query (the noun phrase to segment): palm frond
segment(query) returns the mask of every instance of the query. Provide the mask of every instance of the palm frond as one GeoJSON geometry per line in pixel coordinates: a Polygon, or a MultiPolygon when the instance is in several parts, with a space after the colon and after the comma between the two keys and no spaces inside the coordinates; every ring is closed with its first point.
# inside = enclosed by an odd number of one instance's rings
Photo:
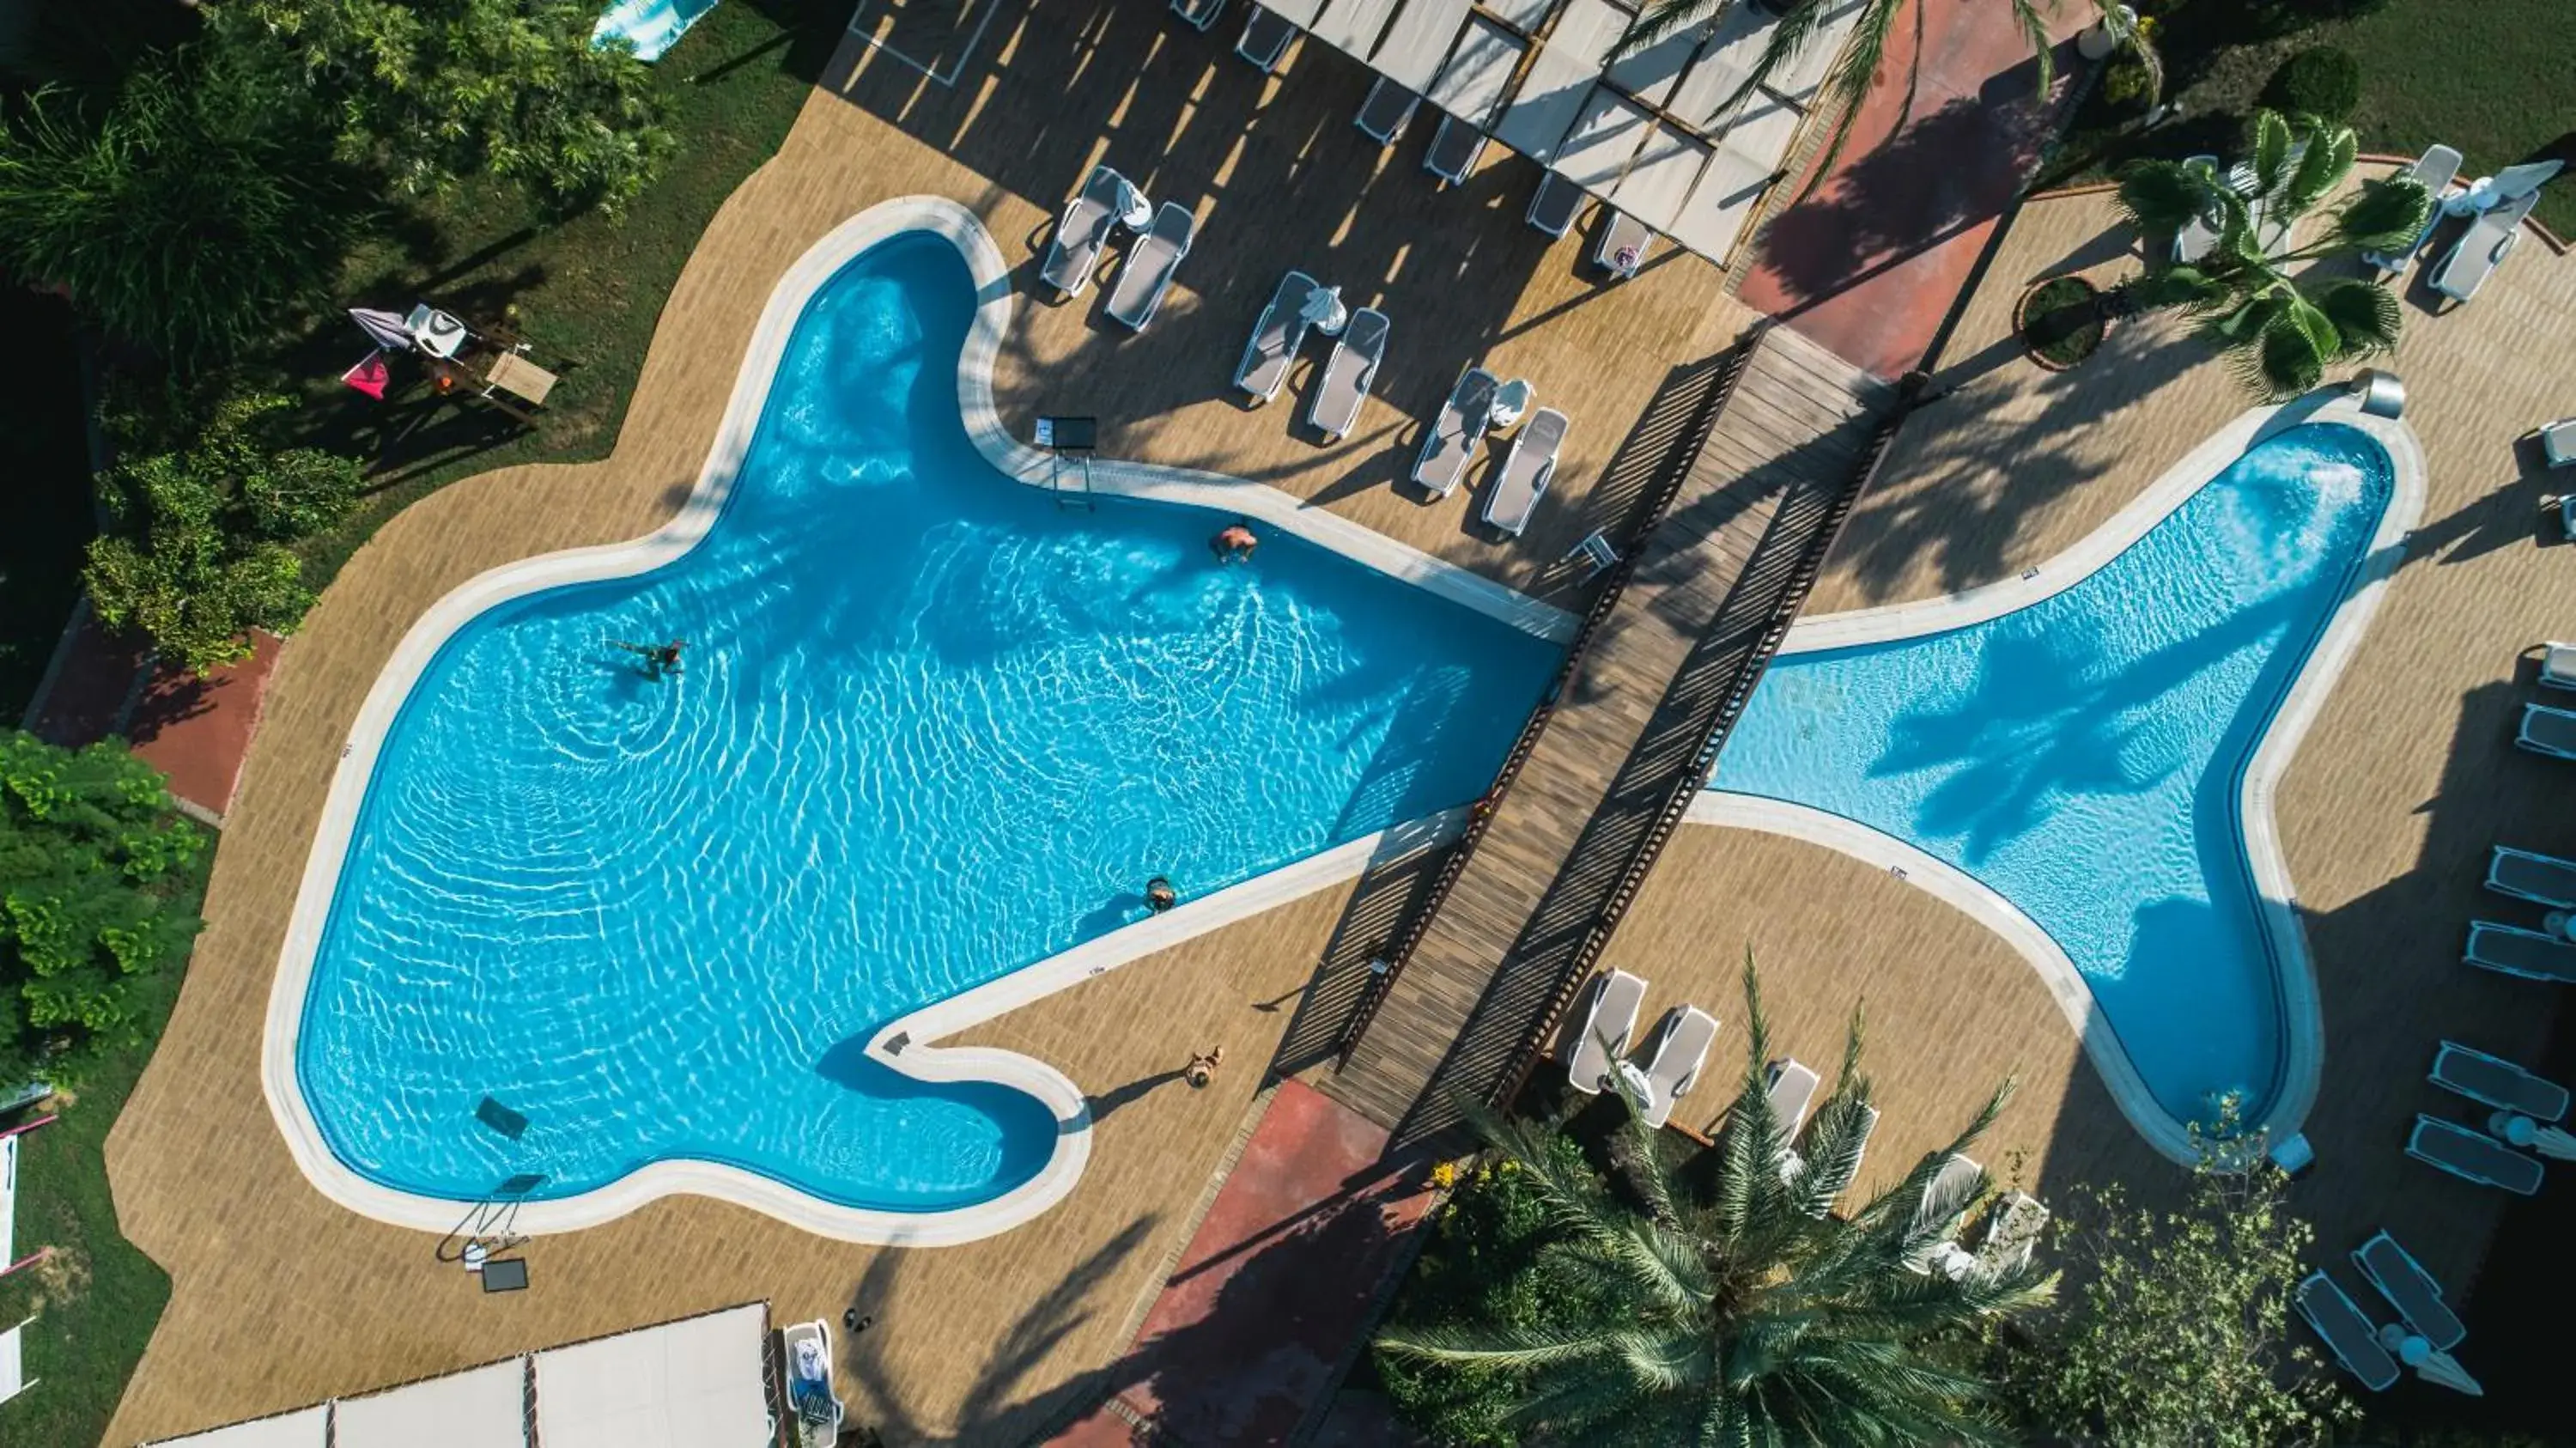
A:
{"type": "Polygon", "coordinates": [[[1821,91],[1823,103],[1838,108],[1838,118],[1822,154],[1811,171],[1807,187],[1810,192],[1833,169],[1847,145],[1862,104],[1875,81],[1896,17],[1909,0],[1869,0],[1837,67],[1821,91]]]}
{"type": "Polygon", "coordinates": [[[2359,278],[2340,278],[2317,285],[2306,293],[2311,304],[2328,319],[2341,339],[2338,360],[2383,353],[2393,348],[2402,329],[2402,311],[2395,293],[2359,278]]]}
{"type": "Polygon", "coordinates": [[[2150,234],[2170,235],[2214,210],[2216,182],[2206,170],[2165,159],[2146,159],[2132,163],[2122,171],[2115,199],[2133,225],[2150,234]]]}
{"type": "Polygon", "coordinates": [[[2273,314],[2249,345],[2243,345],[2233,354],[2232,369],[2241,387],[2267,400],[2284,400],[2310,391],[2320,383],[2330,358],[2318,349],[2314,335],[2290,319],[2285,308],[2273,314]]]}
{"type": "Polygon", "coordinates": [[[2312,132],[2274,204],[2274,215],[2284,219],[2302,215],[2337,187],[2351,173],[2357,157],[2357,139],[2350,127],[2336,127],[2312,132]]]}
{"type": "Polygon", "coordinates": [[[2054,42],[2050,35],[2047,20],[2036,0],[2011,0],[2014,20],[2036,60],[2035,95],[2046,98],[2054,85],[2054,42]]]}
{"type": "Polygon", "coordinates": [[[2287,173],[2289,154],[2294,142],[2294,136],[2286,119],[2276,112],[2264,108],[2254,115],[2250,161],[2254,182],[2252,189],[2255,196],[2270,197],[2278,191],[2287,173]]]}
{"type": "Polygon", "coordinates": [[[2366,181],[2353,198],[2337,211],[2324,248],[2336,251],[2356,250],[2398,252],[2412,246],[2431,218],[2434,201],[2427,187],[2412,177],[2400,175],[2366,181]]]}
{"type": "Polygon", "coordinates": [[[1375,1345],[1400,1357],[1509,1371],[1527,1371],[1570,1362],[1596,1363],[1621,1360],[1620,1331],[1599,1331],[1553,1334],[1535,1328],[1507,1327],[1440,1326],[1410,1329],[1393,1327],[1379,1332],[1375,1345]]]}

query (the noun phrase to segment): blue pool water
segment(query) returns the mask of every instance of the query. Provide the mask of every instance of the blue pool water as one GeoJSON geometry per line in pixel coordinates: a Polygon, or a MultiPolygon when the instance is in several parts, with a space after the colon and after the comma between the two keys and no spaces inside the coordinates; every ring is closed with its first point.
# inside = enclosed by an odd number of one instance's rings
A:
{"type": "Polygon", "coordinates": [[[861,1047],[884,1022],[1143,917],[1142,883],[1163,872],[1190,898],[1478,794],[1554,668],[1557,647],[1284,535],[1267,538],[1249,565],[1217,566],[1206,543],[1225,515],[1114,499],[1075,513],[985,465],[958,420],[954,377],[973,302],[967,270],[946,241],[913,233],[872,248],[821,289],[799,321],[726,512],[694,551],[647,576],[551,590],[495,608],[455,635],[412,690],[374,773],[333,900],[303,1014],[297,1065],[306,1099],[337,1156],[370,1179],[426,1196],[479,1198],[512,1172],[544,1173],[543,1198],[594,1189],[656,1158],[732,1162],[838,1204],[921,1211],[987,1200],[1029,1177],[1052,1151],[1056,1126],[1035,1100],[998,1086],[922,1086],[876,1065],[861,1047]],[[687,640],[681,676],[648,682],[610,642],[687,640]],[[528,1120],[516,1141],[476,1121],[486,1095],[528,1120]]]}
{"type": "Polygon", "coordinates": [[[2056,595],[1984,623],[1923,637],[1782,658],[1770,669],[1723,753],[1712,787],[1808,805],[1871,826],[1958,868],[2004,896],[2047,932],[2077,965],[2157,1101],[2181,1121],[2208,1120],[2218,1092],[2240,1092],[2251,1120],[2275,1088],[2282,1047],[2275,964],[2257,910],[2237,809],[2243,770],[2350,583],[2393,492],[2393,469],[2380,445],[2351,427],[2311,423],[2262,441],[2102,569],[2056,595]]]}
{"type": "Polygon", "coordinates": [[[713,8],[717,0],[617,0],[595,23],[593,45],[612,38],[627,40],[641,61],[657,61],[700,16],[713,8]]]}

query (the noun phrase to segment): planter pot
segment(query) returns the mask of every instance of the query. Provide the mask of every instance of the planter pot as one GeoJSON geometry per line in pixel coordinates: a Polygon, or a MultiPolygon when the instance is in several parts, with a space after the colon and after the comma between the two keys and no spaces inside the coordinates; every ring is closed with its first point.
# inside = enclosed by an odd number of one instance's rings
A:
{"type": "Polygon", "coordinates": [[[2030,361],[2046,370],[2060,372],[2076,367],[2096,352],[2110,329],[2112,314],[2106,298],[2094,284],[2079,276],[2046,277],[2029,285],[2017,301],[2013,313],[2013,331],[2030,361]]]}

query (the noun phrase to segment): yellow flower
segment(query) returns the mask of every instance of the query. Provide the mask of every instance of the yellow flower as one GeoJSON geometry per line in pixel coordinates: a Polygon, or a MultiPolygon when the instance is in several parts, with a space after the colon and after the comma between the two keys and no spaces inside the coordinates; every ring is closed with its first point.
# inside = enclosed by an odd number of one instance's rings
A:
{"type": "Polygon", "coordinates": [[[1445,1190],[1453,1186],[1458,1178],[1457,1168],[1453,1163],[1443,1162],[1435,1166],[1430,1175],[1431,1184],[1436,1188],[1445,1190]]]}

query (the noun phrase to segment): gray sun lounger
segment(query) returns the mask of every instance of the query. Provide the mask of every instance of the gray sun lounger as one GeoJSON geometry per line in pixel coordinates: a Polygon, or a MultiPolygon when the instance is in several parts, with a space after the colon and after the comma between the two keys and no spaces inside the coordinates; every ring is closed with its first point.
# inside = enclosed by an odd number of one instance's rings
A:
{"type": "Polygon", "coordinates": [[[2430,276],[2430,284],[2439,294],[2461,302],[2469,301],[2500,266],[2519,240],[2522,224],[2537,204],[2538,194],[2536,190],[2503,203],[2472,218],[2468,227],[2430,276]]]}
{"type": "Polygon", "coordinates": [[[1551,408],[1538,408],[1520,430],[1488,490],[1483,515],[1488,523],[1513,537],[1522,535],[1550,486],[1570,423],[1564,414],[1551,408]]]}
{"type": "Polygon", "coordinates": [[[1391,323],[1384,313],[1373,308],[1362,308],[1352,313],[1325,365],[1310,402],[1308,422],[1336,442],[1354,429],[1363,403],[1382,364],[1391,323]]]}
{"type": "Polygon", "coordinates": [[[2406,1155],[2461,1179],[2478,1185],[2491,1186],[2526,1197],[2536,1193],[2543,1181],[2544,1169],[2539,1159],[2512,1148],[2483,1133],[2450,1121],[2419,1113],[2406,1145],[2406,1155]]]}
{"type": "Polygon", "coordinates": [[[2564,1116],[2571,1102],[2567,1088],[2534,1075],[2520,1066],[2445,1039],[2440,1046],[2427,1078],[2432,1084],[2478,1103],[2528,1117],[2541,1125],[2554,1124],[2564,1116]]]}
{"type": "Polygon", "coordinates": [[[1223,9],[1225,0],[1172,0],[1171,7],[1174,13],[1196,29],[1203,32],[1209,30],[1223,9]]]}
{"type": "Polygon", "coordinates": [[[2542,704],[2526,703],[2515,741],[2518,746],[2534,752],[2566,759],[2576,759],[2576,713],[2542,704]]]}
{"type": "Polygon", "coordinates": [[[2400,1378],[2399,1364],[2378,1339],[2377,1329],[2341,1287],[2320,1270],[2301,1282],[2294,1301],[2301,1315],[2347,1370],[2372,1392],[2384,1391],[2400,1378]]]}
{"type": "Polygon", "coordinates": [[[2356,1267],[2415,1333],[2427,1340],[2434,1351],[2448,1353],[2468,1335],[2466,1327],[2446,1302],[2438,1283],[2389,1232],[2383,1230],[2351,1254],[2356,1267]]]}
{"type": "Polygon", "coordinates": [[[1594,265],[1616,278],[1624,280],[1634,274],[1634,268],[1622,268],[1618,262],[1619,252],[1633,246],[1640,266],[1650,251],[1655,233],[1644,223],[1616,208],[1610,209],[1593,254],[1594,265]]]}
{"type": "Polygon", "coordinates": [[[1767,1093],[1773,1114],[1779,1125],[1784,1141],[1794,1139],[1802,1128],[1821,1083],[1816,1071],[1793,1058],[1785,1058],[1767,1066],[1768,1085],[1767,1093]]]}
{"type": "Polygon", "coordinates": [[[1463,181],[1482,152],[1486,138],[1483,132],[1474,126],[1444,113],[1425,160],[1425,169],[1447,183],[1457,184],[1463,181]]]}
{"type": "Polygon", "coordinates": [[[1298,32],[1297,26],[1285,18],[1259,5],[1255,5],[1236,48],[1236,53],[1266,74],[1275,71],[1281,62],[1288,47],[1298,32]]]}
{"type": "Polygon", "coordinates": [[[2418,235],[2400,252],[2364,252],[2364,261],[2381,273],[2401,272],[2428,240],[2442,217],[2440,202],[2455,180],[2463,162],[2461,153],[2447,145],[2431,145],[2403,174],[2424,185],[2435,203],[2418,235]]]}
{"type": "Polygon", "coordinates": [[[1709,1051],[1721,1029],[1717,1019],[1694,1006],[1680,1006],[1668,1011],[1655,1030],[1652,1049],[1643,1067],[1648,1089],[1647,1106],[1641,1117],[1647,1126],[1659,1129],[1667,1123],[1680,1098],[1688,1094],[1696,1084],[1709,1051]]]}
{"type": "Polygon", "coordinates": [[[1574,1027],[1573,1039],[1564,1045],[1570,1086],[1587,1094],[1598,1094],[1628,1049],[1646,989],[1644,980],[1623,971],[1611,970],[1598,975],[1590,1003],[1574,1027]]]}
{"type": "Polygon", "coordinates": [[[2576,942],[2513,926],[2478,920],[2471,924],[2464,962],[2504,974],[2551,983],[2576,983],[2576,942]]]}
{"type": "Polygon", "coordinates": [[[2492,852],[2490,868],[2484,882],[2487,888],[2498,893],[2554,908],[2576,908],[2576,864],[2538,853],[2496,845],[2492,852]]]}
{"type": "Polygon", "coordinates": [[[1445,497],[1456,487],[1479,448],[1488,428],[1499,380],[1484,369],[1471,367],[1461,375],[1427,433],[1411,474],[1414,483],[1435,499],[1445,497]]]}
{"type": "Polygon", "coordinates": [[[1383,146],[1391,145],[1409,122],[1419,104],[1419,97],[1390,78],[1379,76],[1355,119],[1355,126],[1383,146]]]}
{"type": "Polygon", "coordinates": [[[1187,255],[1194,237],[1195,217],[1191,210],[1174,201],[1162,204],[1148,230],[1130,247],[1107,304],[1108,316],[1140,332],[1157,314],[1181,260],[1187,255]]]}
{"type": "MultiPolygon", "coordinates": [[[[2576,692],[2576,644],[2549,640],[2542,645],[2542,655],[2536,681],[2543,687],[2576,692]]],[[[2553,468],[2576,460],[2576,418],[2542,430],[2546,459],[2553,468]],[[2556,438],[2562,434],[2567,455],[2561,456],[2556,438]]]]}
{"type": "Polygon", "coordinates": [[[1077,196],[1070,202],[1059,220],[1040,270],[1040,277],[1063,296],[1076,295],[1086,287],[1119,215],[1122,199],[1133,189],[1118,172],[1104,164],[1095,166],[1077,196]]]}
{"type": "Polygon", "coordinates": [[[1250,396],[1257,405],[1271,400],[1282,386],[1309,324],[1304,312],[1312,297],[1323,290],[1322,285],[1301,271],[1291,270],[1282,278],[1250,338],[1235,375],[1235,386],[1250,396]]]}
{"type": "Polygon", "coordinates": [[[1556,171],[1546,171],[1533,197],[1527,215],[1528,224],[1552,238],[1562,238],[1570,229],[1586,195],[1580,186],[1556,171]]]}
{"type": "MultiPolygon", "coordinates": [[[[2171,258],[2176,263],[2196,263],[2205,258],[2221,238],[2224,210],[2214,207],[2196,215],[2176,231],[2172,241],[2171,258]]],[[[2181,163],[2182,167],[2199,171],[2223,185],[2216,155],[2203,154],[2185,158],[2181,163]]]]}

